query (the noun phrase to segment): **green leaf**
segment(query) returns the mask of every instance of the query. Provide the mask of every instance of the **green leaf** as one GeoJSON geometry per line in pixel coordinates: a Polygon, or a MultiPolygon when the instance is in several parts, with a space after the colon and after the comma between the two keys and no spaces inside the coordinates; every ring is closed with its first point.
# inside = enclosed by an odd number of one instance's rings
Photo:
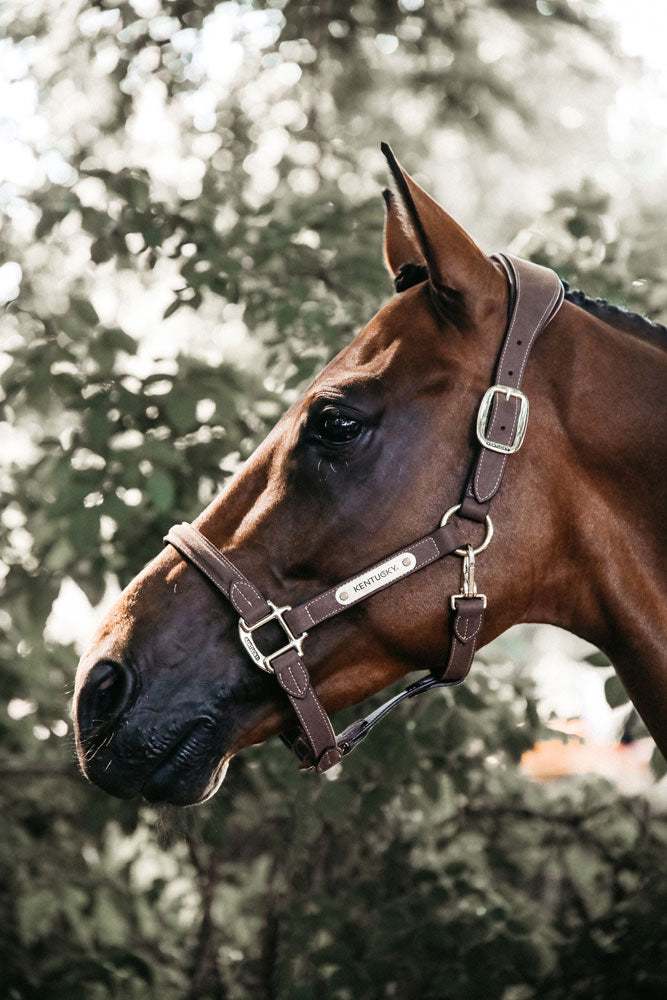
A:
{"type": "Polygon", "coordinates": [[[74,549],[70,541],[65,537],[61,537],[56,541],[47,554],[44,560],[44,564],[48,570],[59,573],[65,571],[71,564],[75,557],[74,549]]]}
{"type": "Polygon", "coordinates": [[[165,310],[163,314],[163,319],[167,319],[177,311],[183,304],[182,300],[180,298],[176,298],[165,310]]]}
{"type": "Polygon", "coordinates": [[[162,243],[163,237],[162,230],[153,222],[149,222],[141,227],[141,232],[147,247],[157,247],[162,243]]]}
{"type": "Polygon", "coordinates": [[[121,947],[125,942],[128,928],[126,917],[117,904],[109,888],[101,887],[96,893],[93,910],[93,921],[97,940],[106,945],[121,947]]]}
{"type": "Polygon", "coordinates": [[[41,217],[36,227],[35,234],[37,239],[41,239],[49,233],[71,211],[78,205],[78,199],[71,198],[63,201],[56,207],[50,207],[43,209],[41,217]]]}
{"type": "Polygon", "coordinates": [[[472,711],[480,711],[487,708],[486,702],[468,686],[462,685],[457,692],[457,702],[462,706],[472,711]]]}
{"type": "Polygon", "coordinates": [[[48,934],[59,914],[59,905],[57,897],[52,890],[41,888],[36,888],[26,892],[18,901],[17,911],[19,936],[24,946],[30,946],[48,934]]]}
{"type": "Polygon", "coordinates": [[[612,708],[616,708],[628,702],[629,698],[621,682],[617,676],[613,675],[606,680],[605,685],[605,695],[607,702],[612,708]]]}
{"type": "Polygon", "coordinates": [[[166,512],[172,509],[174,505],[175,495],[174,487],[172,479],[165,473],[160,471],[156,471],[147,479],[146,486],[147,491],[153,502],[158,510],[166,512]]]}
{"type": "Polygon", "coordinates": [[[99,545],[100,514],[98,508],[91,509],[81,508],[72,519],[69,528],[69,537],[76,551],[80,553],[86,553],[99,545]]]}
{"type": "Polygon", "coordinates": [[[186,394],[186,388],[184,386],[171,392],[168,396],[165,403],[165,411],[169,420],[179,433],[185,433],[196,426],[196,400],[186,394]]]}
{"type": "Polygon", "coordinates": [[[90,251],[90,256],[93,263],[98,264],[104,263],[112,259],[114,255],[114,249],[113,245],[104,235],[93,241],[90,251]]]}
{"type": "Polygon", "coordinates": [[[73,296],[70,300],[70,307],[76,315],[86,324],[96,327],[99,323],[99,317],[93,306],[88,300],[73,296]]]}
{"type": "Polygon", "coordinates": [[[611,662],[603,652],[598,650],[592,653],[591,653],[584,657],[582,662],[585,662],[596,667],[606,667],[611,666],[611,662]]]}
{"type": "Polygon", "coordinates": [[[659,749],[655,747],[651,756],[650,765],[651,770],[656,780],[662,779],[667,773],[667,761],[659,749]]]}
{"type": "Polygon", "coordinates": [[[564,866],[572,884],[577,892],[590,917],[595,918],[600,917],[611,903],[611,892],[610,869],[594,849],[574,843],[566,848],[563,856],[564,866]]]}
{"type": "Polygon", "coordinates": [[[112,185],[118,193],[122,195],[132,207],[140,211],[146,210],[150,202],[150,194],[148,181],[146,175],[140,175],[136,172],[122,171],[113,179],[112,185]]]}
{"type": "Polygon", "coordinates": [[[107,214],[91,207],[83,207],[81,210],[83,227],[89,233],[98,237],[106,231],[111,221],[107,214]]]}
{"type": "Polygon", "coordinates": [[[123,330],[117,327],[112,327],[104,329],[100,336],[100,340],[106,345],[117,351],[123,351],[129,354],[136,354],[138,346],[137,341],[123,330]]]}

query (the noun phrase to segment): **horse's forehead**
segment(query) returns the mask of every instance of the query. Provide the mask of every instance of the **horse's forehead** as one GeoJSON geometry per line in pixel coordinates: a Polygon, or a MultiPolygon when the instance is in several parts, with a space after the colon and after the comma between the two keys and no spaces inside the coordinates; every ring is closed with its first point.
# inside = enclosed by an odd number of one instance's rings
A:
{"type": "Polygon", "coordinates": [[[425,287],[417,287],[396,296],[367,323],[348,346],[335,358],[316,381],[316,385],[329,382],[343,381],[347,378],[377,379],[391,375],[398,377],[409,369],[422,368],[432,355],[435,343],[441,338],[441,332],[428,302],[428,293],[425,287]]]}

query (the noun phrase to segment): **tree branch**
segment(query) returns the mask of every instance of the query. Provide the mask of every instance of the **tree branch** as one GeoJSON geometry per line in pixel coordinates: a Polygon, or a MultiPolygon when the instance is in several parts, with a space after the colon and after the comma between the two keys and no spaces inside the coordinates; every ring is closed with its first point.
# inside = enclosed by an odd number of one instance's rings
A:
{"type": "Polygon", "coordinates": [[[219,943],[217,931],[212,914],[212,907],[218,880],[218,865],[214,852],[209,858],[205,858],[201,843],[197,843],[192,834],[186,834],[185,838],[191,861],[195,869],[200,890],[202,903],[201,909],[202,917],[193,959],[190,989],[187,995],[187,1000],[199,1000],[203,995],[210,996],[211,1000],[229,1000],[229,996],[221,975],[217,957],[219,943]]]}

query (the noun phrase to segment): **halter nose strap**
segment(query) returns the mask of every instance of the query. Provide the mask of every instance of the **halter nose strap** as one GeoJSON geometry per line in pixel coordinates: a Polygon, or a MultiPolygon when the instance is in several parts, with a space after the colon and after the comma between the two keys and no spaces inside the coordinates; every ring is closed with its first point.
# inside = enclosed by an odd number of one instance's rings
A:
{"type": "MultiPolygon", "coordinates": [[[[190,524],[184,523],[171,528],[165,538],[178,552],[204,574],[210,581],[232,604],[244,625],[257,627],[261,623],[275,620],[273,607],[230,560],[216,549],[209,540],[190,524]]],[[[272,670],[278,683],[288,697],[306,735],[313,755],[312,763],[320,773],[340,762],[342,752],[337,745],[335,733],[328,717],[321,705],[296,646],[291,646],[272,659],[272,670]]]]}
{"type": "Polygon", "coordinates": [[[486,597],[478,593],[474,581],[475,553],[483,551],[494,533],[488,515],[489,506],[500,486],[509,456],[521,447],[528,417],[528,401],[520,388],[529,352],[537,336],[558,312],[565,296],[562,284],[554,271],[501,253],[494,258],[504,270],[509,284],[510,316],[496,371],[496,382],[484,395],[479,410],[476,429],[479,448],[460,504],[449,510],[438,528],[373,566],[293,608],[276,606],[222,553],[192,525],[185,523],[172,527],[164,539],[205,576],[239,613],[239,639],[253,663],[275,677],[296,713],[301,729],[295,739],[284,733],[283,738],[308,765],[322,772],[340,762],[397,703],[434,688],[461,683],[469,671],[483,622],[486,597]],[[451,596],[452,619],[449,656],[441,672],[418,681],[365,718],[351,725],[337,738],[315,690],[303,660],[303,643],[310,629],[437,560],[454,553],[464,558],[461,593],[451,596]],[[471,521],[487,521],[487,539],[476,551],[468,544],[462,525],[448,521],[452,513],[471,521]],[[285,641],[276,651],[265,654],[255,640],[255,632],[272,622],[283,630],[285,641]]]}
{"type": "MultiPolygon", "coordinates": [[[[192,525],[183,523],[171,528],[165,538],[182,556],[199,570],[232,605],[239,615],[239,633],[242,644],[254,663],[274,676],[292,704],[306,738],[307,748],[299,741],[289,741],[309,765],[322,772],[339,762],[344,753],[349,753],[379,719],[361,721],[337,739],[330,721],[320,702],[302,658],[302,644],[308,633],[302,626],[306,624],[311,628],[344,611],[353,604],[455,551],[463,542],[462,529],[448,522],[380,563],[295,607],[278,607],[264,597],[238,568],[192,525]],[[263,654],[254,639],[254,632],[273,621],[285,632],[286,643],[273,653],[263,654]]],[[[475,614],[471,617],[471,606],[462,606],[455,627],[461,637],[460,645],[464,646],[476,636],[481,626],[482,601],[474,600],[475,614]]],[[[428,688],[460,682],[469,670],[472,654],[466,661],[453,651],[447,669],[447,681],[429,678],[428,688]]],[[[405,697],[414,697],[419,691],[413,685],[405,697]]]]}

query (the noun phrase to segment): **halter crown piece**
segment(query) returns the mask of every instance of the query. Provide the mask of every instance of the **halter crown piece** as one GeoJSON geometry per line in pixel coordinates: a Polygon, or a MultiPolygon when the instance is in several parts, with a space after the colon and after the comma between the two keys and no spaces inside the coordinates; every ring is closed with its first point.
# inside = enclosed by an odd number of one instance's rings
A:
{"type": "Polygon", "coordinates": [[[298,718],[298,728],[282,735],[283,741],[294,750],[304,766],[323,772],[340,762],[397,703],[433,689],[461,684],[469,672],[483,621],[486,597],[478,593],[475,578],[475,557],[489,545],[494,531],[488,509],[501,484],[508,458],[522,446],[530,404],[520,388],[532,343],[560,309],[564,296],[563,286],[554,271],[506,254],[498,254],[493,258],[503,269],[508,279],[511,305],[510,316],[496,370],[496,382],[485,393],[479,407],[476,429],[479,446],[460,502],[449,508],[436,529],[360,573],[294,607],[276,605],[255,587],[238,568],[192,525],[185,523],[172,527],[164,539],[211,581],[239,614],[239,639],[254,665],[273,675],[287,696],[298,718]],[[461,591],[450,598],[451,633],[449,654],[443,668],[415,682],[365,718],[351,724],[337,737],[314,689],[305,662],[304,645],[310,630],[364,599],[449,554],[462,558],[461,591]],[[284,633],[284,644],[269,653],[262,652],[255,635],[271,622],[277,624],[284,633]],[[487,525],[483,543],[475,549],[466,542],[463,527],[449,521],[453,515],[487,525]]]}

